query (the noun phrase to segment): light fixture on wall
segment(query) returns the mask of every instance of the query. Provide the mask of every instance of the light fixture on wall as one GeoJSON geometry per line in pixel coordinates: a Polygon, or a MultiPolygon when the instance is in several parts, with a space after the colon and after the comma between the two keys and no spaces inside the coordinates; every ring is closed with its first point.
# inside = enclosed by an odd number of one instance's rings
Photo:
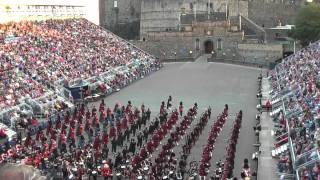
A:
{"type": "Polygon", "coordinates": [[[117,0],[115,0],[114,3],[114,8],[117,8],[118,6],[117,0]]]}

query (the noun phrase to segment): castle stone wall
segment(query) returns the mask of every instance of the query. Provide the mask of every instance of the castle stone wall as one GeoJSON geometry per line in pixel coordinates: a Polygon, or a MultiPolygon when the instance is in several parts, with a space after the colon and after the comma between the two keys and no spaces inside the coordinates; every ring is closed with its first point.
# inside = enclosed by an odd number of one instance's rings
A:
{"type": "Polygon", "coordinates": [[[286,1],[282,2],[259,1],[250,1],[248,7],[248,17],[252,20],[257,24],[261,26],[268,27],[274,27],[278,25],[280,19],[280,21],[282,25],[291,24],[289,25],[294,24],[294,18],[297,13],[300,6],[301,8],[300,3],[296,2],[296,4],[293,4],[286,1]]]}
{"type": "Polygon", "coordinates": [[[118,35],[127,39],[132,39],[139,38],[140,21],[141,9],[141,0],[100,0],[100,11],[102,11],[100,16],[101,20],[100,24],[104,27],[110,30],[118,35]],[[115,1],[117,2],[116,5],[117,5],[115,8],[115,1]]]}

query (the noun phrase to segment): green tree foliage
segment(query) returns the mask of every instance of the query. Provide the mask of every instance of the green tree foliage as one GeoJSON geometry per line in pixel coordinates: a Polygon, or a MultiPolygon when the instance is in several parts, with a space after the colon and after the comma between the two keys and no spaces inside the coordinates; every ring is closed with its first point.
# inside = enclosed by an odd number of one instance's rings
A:
{"type": "Polygon", "coordinates": [[[302,46],[308,45],[311,41],[312,42],[316,41],[320,39],[320,4],[316,3],[309,3],[304,7],[300,9],[295,19],[295,23],[296,27],[292,30],[291,35],[293,37],[301,41],[302,46]]]}

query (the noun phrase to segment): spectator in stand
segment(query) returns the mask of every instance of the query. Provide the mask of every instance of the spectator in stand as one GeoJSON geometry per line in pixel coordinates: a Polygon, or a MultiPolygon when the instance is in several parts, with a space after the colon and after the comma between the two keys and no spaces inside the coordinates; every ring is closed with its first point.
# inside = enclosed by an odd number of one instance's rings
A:
{"type": "MultiPolygon", "coordinates": [[[[281,126],[276,132],[280,135],[283,131],[287,129],[285,120],[287,120],[291,130],[290,135],[294,145],[295,143],[294,149],[296,157],[296,162],[295,166],[299,166],[311,160],[315,156],[311,155],[319,152],[316,144],[316,140],[319,136],[316,132],[316,127],[319,127],[320,113],[320,96],[319,81],[320,63],[319,59],[320,55],[320,45],[319,42],[311,45],[284,59],[283,62],[276,66],[276,72],[271,73],[271,78],[272,84],[275,94],[281,96],[286,94],[290,94],[285,99],[286,117],[280,113],[280,118],[275,117],[281,126]],[[307,152],[310,154],[303,154],[307,152]]],[[[278,166],[280,171],[292,173],[292,169],[289,154],[281,156],[278,166]]],[[[312,171],[309,166],[301,172],[301,178],[305,178],[306,174],[311,175],[312,171]]]]}
{"type": "Polygon", "coordinates": [[[5,38],[5,43],[0,44],[0,82],[0,101],[0,112],[5,107],[17,105],[19,99],[26,96],[33,98],[38,98],[46,93],[46,88],[39,84],[52,85],[61,80],[69,82],[77,78],[87,79],[92,77],[97,76],[116,68],[126,66],[130,70],[119,73],[117,72],[107,85],[99,84],[103,91],[105,86],[112,87],[120,87],[125,85],[139,75],[158,67],[159,63],[151,56],[129,44],[112,33],[103,29],[84,19],[65,19],[63,20],[50,20],[33,22],[29,21],[15,22],[0,25],[0,35],[5,38]],[[141,64],[135,67],[135,63],[141,64]]]}

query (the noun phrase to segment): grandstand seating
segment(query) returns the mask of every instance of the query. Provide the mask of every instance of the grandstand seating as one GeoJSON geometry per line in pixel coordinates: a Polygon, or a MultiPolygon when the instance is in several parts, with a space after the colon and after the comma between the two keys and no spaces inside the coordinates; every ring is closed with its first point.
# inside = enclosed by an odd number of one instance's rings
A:
{"type": "Polygon", "coordinates": [[[320,166],[319,146],[320,104],[319,76],[320,68],[320,42],[316,42],[294,54],[284,59],[282,63],[278,64],[270,77],[273,89],[271,93],[273,101],[273,111],[270,113],[274,119],[279,125],[275,131],[279,137],[280,136],[286,133],[290,136],[282,136],[286,139],[280,138],[278,142],[289,144],[290,155],[288,151],[282,151],[278,153],[274,153],[274,155],[278,155],[279,159],[278,169],[280,173],[292,174],[295,169],[297,175],[302,179],[318,179],[320,166]],[[277,102],[281,99],[281,103],[277,102]]]}
{"type": "Polygon", "coordinates": [[[110,32],[84,19],[65,19],[63,20],[57,20],[12,22],[0,25],[0,114],[5,109],[24,103],[29,104],[37,114],[47,114],[51,113],[50,109],[62,110],[65,105],[70,105],[71,103],[62,104],[65,102],[73,101],[71,93],[67,88],[83,84],[90,86],[83,94],[80,98],[91,95],[96,98],[97,94],[109,94],[155,70],[159,67],[159,62],[152,56],[139,49],[110,32]]]}
{"type": "MultiPolygon", "coordinates": [[[[127,64],[134,59],[147,61],[151,60],[151,56],[133,47],[113,34],[90,22],[84,19],[69,19],[65,20],[51,20],[36,22],[25,22],[10,24],[6,32],[6,36],[12,36],[16,38],[1,46],[2,54],[12,61],[19,64],[23,70],[27,71],[32,77],[46,84],[52,84],[56,81],[62,78],[68,81],[78,78],[86,79],[98,75],[118,66],[127,64]]],[[[132,73],[136,73],[134,70],[132,73]]]]}

